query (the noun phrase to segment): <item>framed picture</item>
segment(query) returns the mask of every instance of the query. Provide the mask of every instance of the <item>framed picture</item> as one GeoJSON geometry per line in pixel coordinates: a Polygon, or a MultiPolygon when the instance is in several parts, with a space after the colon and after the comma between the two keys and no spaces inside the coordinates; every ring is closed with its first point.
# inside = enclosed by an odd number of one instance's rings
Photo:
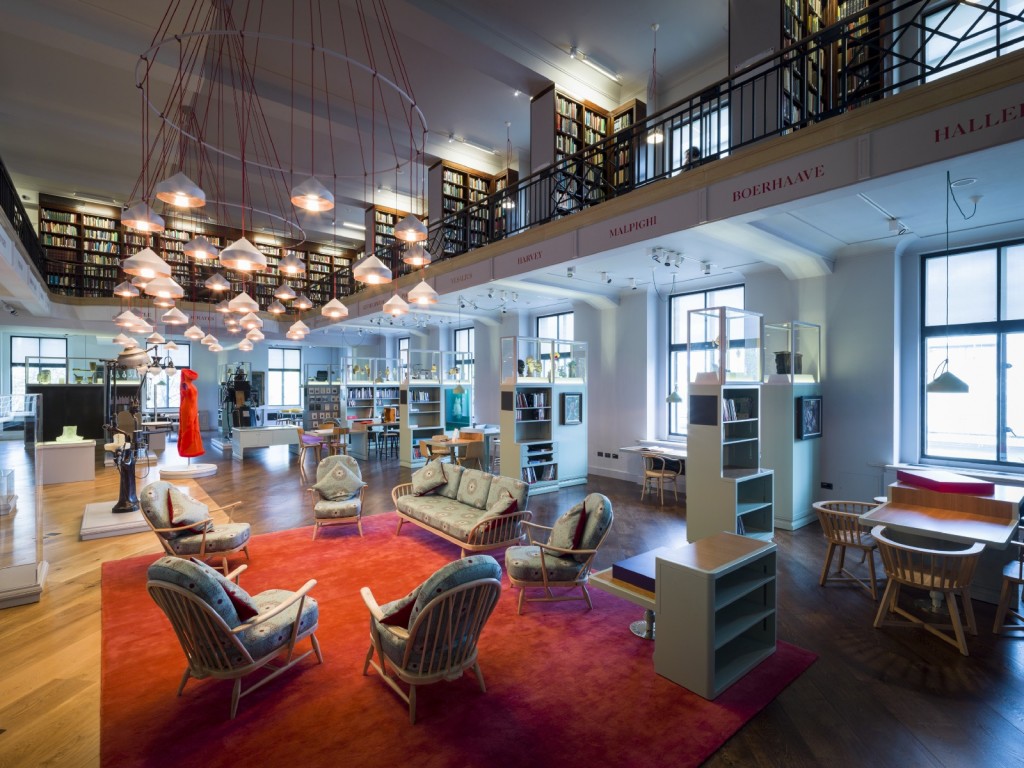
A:
{"type": "Polygon", "coordinates": [[[566,425],[576,425],[582,423],[582,393],[563,393],[561,396],[561,424],[566,425]]]}
{"type": "Polygon", "coordinates": [[[819,438],[822,434],[822,396],[804,396],[797,398],[796,417],[796,437],[801,440],[819,438]]]}

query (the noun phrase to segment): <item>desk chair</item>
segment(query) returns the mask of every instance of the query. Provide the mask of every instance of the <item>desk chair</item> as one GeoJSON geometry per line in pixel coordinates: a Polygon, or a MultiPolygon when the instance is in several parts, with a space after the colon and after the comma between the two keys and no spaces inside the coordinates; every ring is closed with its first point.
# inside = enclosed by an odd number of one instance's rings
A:
{"type": "Polygon", "coordinates": [[[1006,623],[1007,614],[1018,622],[1024,622],[1024,611],[1020,608],[1014,610],[1009,607],[1012,597],[1016,603],[1020,593],[1020,589],[1024,582],[1024,525],[1018,525],[1015,537],[1010,543],[1016,550],[1016,559],[1006,565],[1003,570],[1001,592],[993,627],[993,634],[1000,634],[1007,631],[1024,631],[1024,623],[1006,623]]]}
{"type": "Polygon", "coordinates": [[[872,528],[871,535],[877,543],[888,579],[874,622],[874,627],[917,625],[958,649],[962,655],[969,656],[963,626],[957,603],[957,595],[961,597],[968,633],[977,634],[976,625],[970,593],[970,587],[984,544],[977,542],[963,550],[937,550],[921,548],[898,542],[890,538],[885,525],[872,528]],[[899,606],[898,601],[903,585],[930,593],[939,592],[945,599],[951,624],[939,624],[929,619],[916,616],[899,606]],[[893,615],[900,616],[903,620],[888,618],[893,615]],[[943,631],[952,629],[953,636],[943,631]]]}
{"type": "Polygon", "coordinates": [[[305,434],[303,427],[296,427],[298,433],[299,459],[300,467],[303,467],[306,459],[307,452],[312,450],[318,463],[320,462],[321,456],[321,449],[323,442],[319,436],[305,434]]]}
{"type": "Polygon", "coordinates": [[[681,472],[681,466],[678,460],[658,453],[650,452],[641,452],[644,463],[644,473],[641,500],[642,502],[647,491],[657,487],[660,505],[664,505],[664,488],[667,483],[671,483],[676,502],[678,502],[677,480],[681,472]]]}
{"type": "Polygon", "coordinates": [[[463,446],[463,452],[455,459],[460,466],[474,466],[478,469],[483,470],[484,442],[480,440],[478,441],[473,441],[463,446]]]}
{"type": "Polygon", "coordinates": [[[819,586],[825,586],[827,582],[857,583],[870,593],[873,600],[877,600],[877,587],[874,558],[874,554],[878,547],[871,535],[860,523],[860,517],[876,507],[877,503],[851,501],[828,501],[812,504],[828,544],[824,565],[819,580],[819,586]],[[862,552],[861,564],[867,561],[869,572],[869,583],[847,570],[845,560],[848,547],[862,552]],[[838,548],[839,558],[835,572],[829,575],[829,569],[838,548]]]}

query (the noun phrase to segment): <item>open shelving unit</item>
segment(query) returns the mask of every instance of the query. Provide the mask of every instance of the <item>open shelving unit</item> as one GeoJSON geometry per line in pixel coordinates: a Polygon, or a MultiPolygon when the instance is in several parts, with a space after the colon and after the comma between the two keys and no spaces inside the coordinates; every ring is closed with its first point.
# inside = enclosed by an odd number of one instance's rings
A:
{"type": "Polygon", "coordinates": [[[444,406],[439,367],[441,354],[437,351],[411,350],[409,354],[409,366],[399,391],[399,460],[402,467],[419,467],[427,460],[420,453],[419,440],[430,438],[444,431],[444,406]]]}
{"type": "Polygon", "coordinates": [[[658,556],[655,567],[657,630],[654,654],[654,671],[707,699],[712,700],[776,650],[777,630],[776,545],[726,533],[720,533],[658,556]]]}
{"type": "Polygon", "coordinates": [[[439,161],[429,168],[428,175],[428,199],[433,203],[439,200],[439,205],[431,205],[437,216],[433,222],[436,227],[444,220],[441,251],[448,255],[458,254],[489,243],[492,224],[491,206],[477,204],[483,202],[495,190],[495,176],[447,161],[439,161]]]}

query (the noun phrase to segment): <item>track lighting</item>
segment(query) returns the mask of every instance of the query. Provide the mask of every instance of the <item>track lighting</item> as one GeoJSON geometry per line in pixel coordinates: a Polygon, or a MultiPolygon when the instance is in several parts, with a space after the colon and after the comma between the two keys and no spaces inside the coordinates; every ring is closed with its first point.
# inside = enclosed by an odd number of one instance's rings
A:
{"type": "Polygon", "coordinates": [[[630,278],[629,278],[631,290],[635,291],[638,289],[636,277],[632,277],[630,278]]]}
{"type": "Polygon", "coordinates": [[[566,272],[566,278],[574,278],[575,274],[576,266],[568,266],[566,272]]]}
{"type": "Polygon", "coordinates": [[[612,278],[608,272],[604,271],[600,272],[600,281],[607,284],[612,284],[612,278]]]}
{"type": "Polygon", "coordinates": [[[708,262],[701,262],[701,270],[702,274],[706,276],[711,274],[711,269],[712,265],[708,262]]]}

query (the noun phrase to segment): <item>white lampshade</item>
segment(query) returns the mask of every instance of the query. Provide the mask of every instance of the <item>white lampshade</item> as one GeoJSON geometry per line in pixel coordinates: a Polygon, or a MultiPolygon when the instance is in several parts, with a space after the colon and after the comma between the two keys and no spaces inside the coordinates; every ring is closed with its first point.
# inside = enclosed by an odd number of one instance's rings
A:
{"type": "Polygon", "coordinates": [[[165,342],[165,338],[156,331],[146,338],[147,344],[162,344],[165,342]]]}
{"type": "Polygon", "coordinates": [[[200,344],[208,346],[218,341],[216,337],[209,333],[208,333],[200,339],[200,344]]]}
{"type": "Polygon", "coordinates": [[[199,261],[209,260],[217,257],[219,253],[219,249],[212,245],[205,236],[199,235],[186,243],[183,250],[185,254],[199,261]]]}
{"type": "Polygon", "coordinates": [[[170,277],[172,273],[170,265],[162,259],[150,248],[144,248],[137,253],[125,259],[121,264],[122,269],[129,275],[138,276],[150,280],[157,277],[170,277]]]}
{"type": "Polygon", "coordinates": [[[227,299],[224,299],[214,305],[214,310],[221,314],[229,314],[233,312],[233,311],[227,299]]]}
{"type": "Polygon", "coordinates": [[[382,263],[376,256],[371,254],[353,268],[352,273],[353,277],[356,281],[371,285],[389,283],[392,279],[392,271],[382,263]]]}
{"type": "Polygon", "coordinates": [[[287,282],[283,282],[276,290],[274,294],[275,298],[281,301],[290,301],[296,298],[296,293],[287,282]]]}
{"type": "Polygon", "coordinates": [[[294,340],[301,340],[305,338],[304,334],[294,331],[289,330],[285,335],[287,339],[294,340]]]}
{"type": "Polygon", "coordinates": [[[253,350],[253,344],[250,340],[246,339],[242,339],[237,346],[240,351],[248,352],[253,350]]]}
{"type": "Polygon", "coordinates": [[[143,291],[151,278],[147,278],[139,276],[134,276],[131,280],[131,285],[138,289],[139,291],[143,291]]]}
{"type": "Polygon", "coordinates": [[[263,340],[266,336],[257,328],[251,328],[246,334],[246,338],[251,341],[255,342],[263,340]]]}
{"type": "Polygon", "coordinates": [[[661,126],[658,126],[648,131],[646,139],[648,144],[661,144],[664,140],[664,133],[661,126]]]}
{"type": "Polygon", "coordinates": [[[408,298],[410,303],[421,306],[426,305],[436,304],[438,300],[438,293],[422,278],[419,284],[409,291],[408,298]]]}
{"type": "Polygon", "coordinates": [[[235,334],[240,332],[241,330],[240,326],[236,323],[230,324],[226,326],[229,333],[235,334]]]}
{"type": "Polygon", "coordinates": [[[164,219],[154,211],[146,202],[142,201],[124,211],[121,216],[121,221],[124,226],[142,232],[162,232],[165,228],[164,219]]]}
{"type": "Polygon", "coordinates": [[[205,334],[200,327],[196,325],[193,325],[184,332],[184,336],[192,340],[199,340],[203,338],[205,334]]]}
{"type": "Polygon", "coordinates": [[[291,276],[301,274],[306,271],[306,266],[302,259],[295,253],[287,253],[278,263],[277,268],[282,275],[286,274],[291,276]]]}
{"type": "Polygon", "coordinates": [[[154,333],[155,327],[143,318],[141,318],[140,323],[132,327],[131,330],[133,333],[146,334],[154,333]]]}
{"type": "Polygon", "coordinates": [[[244,291],[229,301],[229,305],[232,311],[241,314],[245,314],[259,311],[258,303],[254,300],[244,291]]]}
{"type": "Polygon", "coordinates": [[[165,324],[170,325],[184,325],[189,322],[189,318],[177,308],[172,308],[161,317],[161,321],[165,324]]]}
{"type": "Polygon", "coordinates": [[[315,176],[311,176],[293,188],[291,192],[291,201],[296,207],[313,212],[321,212],[333,209],[335,204],[333,195],[315,176]]]}
{"type": "Polygon", "coordinates": [[[148,295],[164,298],[176,299],[184,297],[184,290],[172,277],[156,277],[149,282],[146,287],[145,292],[148,295]]]}
{"type": "Polygon", "coordinates": [[[140,293],[139,289],[127,281],[124,281],[117,285],[114,290],[114,295],[125,298],[130,298],[137,297],[140,293]]]}
{"type": "Polygon", "coordinates": [[[154,191],[158,199],[171,205],[184,208],[194,208],[203,207],[206,202],[205,192],[193,181],[183,173],[179,172],[155,185],[154,191]]]}
{"type": "Polygon", "coordinates": [[[414,267],[420,267],[425,266],[431,263],[432,259],[431,255],[421,243],[414,243],[408,247],[404,254],[402,259],[404,263],[414,267]]]}
{"type": "Polygon", "coordinates": [[[112,341],[117,344],[124,346],[135,344],[135,340],[122,332],[115,336],[112,341]]]}
{"type": "Polygon", "coordinates": [[[321,308],[321,314],[326,317],[333,319],[337,319],[347,317],[349,312],[346,306],[340,302],[337,298],[333,298],[321,308]]]}
{"type": "Polygon", "coordinates": [[[165,346],[165,350],[167,351],[178,350],[178,345],[172,340],[166,342],[165,346]]]}
{"type": "Polygon", "coordinates": [[[313,304],[311,300],[303,293],[300,293],[293,303],[293,306],[300,311],[304,311],[312,308],[313,304]]]}
{"type": "Polygon", "coordinates": [[[267,268],[266,257],[246,238],[242,237],[223,249],[220,254],[220,264],[227,268],[245,272],[262,271],[267,268]]]}
{"type": "Polygon", "coordinates": [[[230,289],[230,283],[221,273],[217,272],[212,275],[204,281],[204,286],[209,290],[216,292],[228,290],[230,289]]]}
{"type": "Polygon", "coordinates": [[[308,326],[300,320],[296,320],[289,329],[289,332],[296,333],[303,335],[308,334],[309,330],[308,326]]]}
{"type": "Polygon", "coordinates": [[[277,315],[282,314],[286,312],[286,307],[279,300],[275,300],[268,305],[267,311],[272,314],[277,315]]]}
{"type": "Polygon", "coordinates": [[[214,352],[219,352],[223,351],[223,347],[218,343],[213,343],[208,346],[209,351],[214,352]]]}
{"type": "Polygon", "coordinates": [[[172,298],[160,297],[156,297],[153,301],[154,307],[165,309],[169,309],[175,306],[175,300],[172,298]]]}
{"type": "Polygon", "coordinates": [[[394,226],[394,236],[399,240],[406,242],[421,242],[427,240],[428,234],[426,225],[417,217],[412,214],[408,214],[394,226]]]}
{"type": "Polygon", "coordinates": [[[396,317],[407,313],[409,309],[408,304],[397,293],[390,299],[384,303],[383,307],[384,311],[394,317],[396,317]]]}
{"type": "Polygon", "coordinates": [[[129,310],[127,310],[115,316],[114,321],[115,325],[124,328],[128,328],[137,324],[142,319],[129,310]]]}
{"type": "Polygon", "coordinates": [[[261,328],[264,322],[253,312],[249,312],[240,319],[240,325],[247,330],[255,328],[261,328]]]}

